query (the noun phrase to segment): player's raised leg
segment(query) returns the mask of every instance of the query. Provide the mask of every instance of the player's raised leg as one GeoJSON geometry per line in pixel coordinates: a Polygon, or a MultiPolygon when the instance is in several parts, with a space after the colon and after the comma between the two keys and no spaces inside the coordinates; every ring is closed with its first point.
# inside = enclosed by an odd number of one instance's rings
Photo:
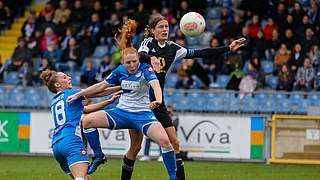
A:
{"type": "Polygon", "coordinates": [[[101,146],[99,137],[99,133],[96,127],[109,127],[109,123],[106,115],[104,111],[98,111],[84,116],[83,120],[82,118],[82,122],[84,129],[84,133],[88,141],[88,142],[94,153],[94,157],[88,169],[88,174],[91,174],[95,172],[99,165],[104,164],[107,160],[106,156],[103,154],[101,146]]]}

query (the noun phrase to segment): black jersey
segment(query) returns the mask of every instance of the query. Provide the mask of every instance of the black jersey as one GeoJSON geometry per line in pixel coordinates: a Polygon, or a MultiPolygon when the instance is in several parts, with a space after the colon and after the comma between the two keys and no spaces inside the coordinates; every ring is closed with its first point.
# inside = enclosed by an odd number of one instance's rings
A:
{"type": "MultiPolygon", "coordinates": [[[[146,38],[141,44],[141,45],[138,51],[139,53],[143,52],[151,56],[153,56],[157,57],[160,61],[160,73],[156,73],[160,83],[161,88],[163,89],[165,81],[165,76],[171,65],[176,59],[181,59],[185,57],[187,52],[187,49],[171,41],[167,41],[164,45],[160,45],[157,40],[156,40],[152,38],[146,38]]],[[[149,63],[151,62],[146,62],[149,63]]]]}
{"type": "MultiPolygon", "coordinates": [[[[156,73],[158,79],[163,93],[165,81],[166,74],[170,67],[173,62],[178,59],[189,58],[199,58],[208,57],[219,54],[224,53],[231,49],[227,46],[216,48],[209,48],[197,50],[195,49],[188,49],[181,46],[171,41],[167,41],[162,45],[155,39],[150,37],[143,40],[138,51],[140,56],[141,56],[140,60],[144,63],[150,63],[150,57],[155,56],[160,60],[160,73],[156,73]]],[[[152,93],[150,95],[152,100],[154,100],[152,93]]]]}

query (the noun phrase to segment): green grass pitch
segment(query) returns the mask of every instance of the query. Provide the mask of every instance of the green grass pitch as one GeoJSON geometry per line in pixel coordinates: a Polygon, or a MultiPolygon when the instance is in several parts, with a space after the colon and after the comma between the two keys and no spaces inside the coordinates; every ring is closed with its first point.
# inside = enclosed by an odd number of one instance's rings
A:
{"type": "MultiPolygon", "coordinates": [[[[265,180],[311,180],[320,179],[320,165],[271,165],[247,163],[232,163],[210,162],[204,162],[186,161],[185,166],[187,180],[265,180]]],[[[0,156],[0,180],[55,180],[72,179],[63,174],[55,160],[51,157],[14,157],[0,156]]],[[[137,161],[132,180],[164,180],[168,179],[163,164],[157,161],[141,162],[137,161]]],[[[121,159],[110,159],[107,165],[103,165],[91,178],[95,180],[120,180],[121,159]]]]}

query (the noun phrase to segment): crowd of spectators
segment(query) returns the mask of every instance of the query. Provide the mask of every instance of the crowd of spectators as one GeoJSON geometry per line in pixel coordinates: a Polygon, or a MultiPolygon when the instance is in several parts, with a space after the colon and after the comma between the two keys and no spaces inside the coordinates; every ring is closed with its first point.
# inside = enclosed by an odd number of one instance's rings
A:
{"type": "MultiPolygon", "coordinates": [[[[170,38],[178,44],[188,47],[216,47],[229,44],[233,39],[244,36],[247,40],[246,45],[238,51],[199,60],[189,59],[184,59],[178,62],[173,71],[178,77],[175,88],[195,88],[195,78],[202,82],[200,88],[209,88],[216,87],[217,78],[222,74],[230,77],[226,89],[240,90],[243,94],[249,93],[258,88],[267,88],[266,76],[275,76],[279,79],[276,89],[288,91],[297,90],[303,90],[307,91],[320,89],[320,52],[319,48],[320,34],[320,13],[319,0],[279,0],[263,0],[259,1],[245,0],[238,1],[224,0],[176,1],[127,1],[53,0],[47,2],[40,14],[31,11],[21,30],[22,36],[18,38],[18,45],[13,53],[10,63],[5,64],[5,73],[12,71],[18,72],[24,80],[24,85],[40,85],[38,77],[42,70],[53,69],[79,75],[81,84],[89,85],[101,80],[120,64],[120,55],[119,50],[114,41],[114,36],[120,26],[129,18],[137,19],[138,27],[133,46],[138,46],[143,37],[143,31],[148,23],[149,16],[156,13],[160,13],[167,18],[170,26],[170,38]],[[192,38],[185,37],[179,29],[179,20],[186,12],[195,11],[201,13],[207,21],[207,29],[195,44],[191,42],[192,38]],[[92,56],[97,46],[103,46],[106,50],[102,57],[92,56]],[[272,72],[266,72],[262,65],[266,61],[272,62],[273,66],[272,72]],[[216,16],[211,15],[214,11],[216,16]]],[[[7,9],[8,2],[0,1],[0,18],[2,18],[2,9],[7,9]]]]}

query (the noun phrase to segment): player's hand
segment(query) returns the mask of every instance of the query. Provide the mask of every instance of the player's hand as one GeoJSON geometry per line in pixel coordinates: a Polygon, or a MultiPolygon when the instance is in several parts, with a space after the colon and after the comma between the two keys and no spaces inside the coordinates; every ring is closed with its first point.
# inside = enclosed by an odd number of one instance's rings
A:
{"type": "Polygon", "coordinates": [[[152,101],[150,104],[150,108],[153,109],[154,109],[160,106],[162,103],[161,101],[152,101]]]}
{"type": "Polygon", "coordinates": [[[232,41],[230,45],[229,46],[229,47],[231,51],[235,51],[241,47],[244,46],[246,39],[245,38],[242,38],[232,41]]]}
{"type": "Polygon", "coordinates": [[[76,94],[78,93],[74,94],[70,96],[69,95],[66,102],[68,103],[66,104],[70,104],[72,100],[73,101],[77,99],[78,99],[79,96],[76,94]]]}
{"type": "Polygon", "coordinates": [[[154,56],[152,56],[151,59],[151,64],[155,72],[160,73],[160,60],[154,56]]]}
{"type": "Polygon", "coordinates": [[[110,100],[112,102],[114,102],[116,99],[120,97],[120,95],[124,92],[121,90],[119,91],[118,91],[115,93],[113,95],[110,100]]]}

